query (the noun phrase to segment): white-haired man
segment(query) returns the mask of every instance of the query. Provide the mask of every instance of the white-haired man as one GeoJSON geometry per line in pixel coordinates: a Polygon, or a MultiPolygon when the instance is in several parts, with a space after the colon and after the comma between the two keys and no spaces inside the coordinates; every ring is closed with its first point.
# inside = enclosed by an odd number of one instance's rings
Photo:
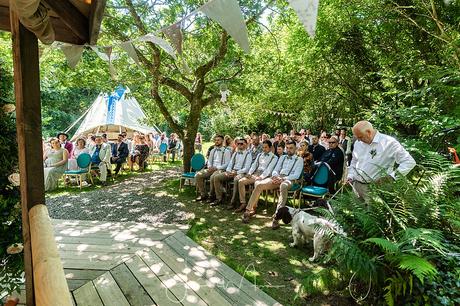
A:
{"type": "Polygon", "coordinates": [[[347,181],[352,184],[359,198],[365,199],[368,191],[368,184],[372,182],[378,182],[390,178],[394,179],[397,173],[403,175],[407,175],[414,167],[416,163],[412,157],[396,139],[390,136],[381,133],[374,129],[371,123],[367,121],[359,121],[353,128],[353,133],[357,140],[354,145],[353,156],[348,172],[347,181]],[[395,163],[399,166],[395,170],[395,163]]]}

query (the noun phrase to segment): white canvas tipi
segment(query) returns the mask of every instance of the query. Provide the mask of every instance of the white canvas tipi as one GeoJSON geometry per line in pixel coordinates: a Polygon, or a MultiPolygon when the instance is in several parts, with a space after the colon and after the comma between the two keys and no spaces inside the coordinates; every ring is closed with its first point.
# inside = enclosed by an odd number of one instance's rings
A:
{"type": "MultiPolygon", "coordinates": [[[[144,133],[154,132],[156,129],[148,126],[143,123],[146,117],[135,97],[131,96],[129,88],[124,88],[120,86],[110,95],[102,93],[98,96],[84,116],[84,119],[72,138],[73,141],[81,135],[85,135],[89,133],[96,134],[106,133],[109,139],[116,139],[118,134],[122,132],[127,132],[130,137],[135,130],[144,133]]],[[[80,117],[68,130],[69,130],[82,119],[80,117]]]]}

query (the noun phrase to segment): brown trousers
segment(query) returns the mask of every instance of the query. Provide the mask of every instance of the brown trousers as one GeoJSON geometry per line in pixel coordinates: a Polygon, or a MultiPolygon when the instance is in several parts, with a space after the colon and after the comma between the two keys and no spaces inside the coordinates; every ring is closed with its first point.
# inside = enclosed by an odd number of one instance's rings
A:
{"type": "Polygon", "coordinates": [[[270,190],[279,189],[280,193],[277,208],[278,209],[285,206],[287,200],[288,194],[288,190],[291,188],[292,182],[288,180],[284,180],[281,184],[277,184],[273,183],[272,178],[266,178],[266,179],[254,182],[254,189],[249,200],[248,204],[246,208],[249,211],[254,211],[257,207],[258,201],[261,193],[266,190],[270,190]]]}
{"type": "Polygon", "coordinates": [[[205,169],[200,171],[195,175],[196,186],[199,194],[204,198],[207,194],[205,186],[205,179],[209,178],[210,180],[210,196],[214,196],[214,181],[217,175],[218,175],[223,172],[221,171],[223,170],[217,170],[213,172],[209,171],[209,169],[205,169]]]}

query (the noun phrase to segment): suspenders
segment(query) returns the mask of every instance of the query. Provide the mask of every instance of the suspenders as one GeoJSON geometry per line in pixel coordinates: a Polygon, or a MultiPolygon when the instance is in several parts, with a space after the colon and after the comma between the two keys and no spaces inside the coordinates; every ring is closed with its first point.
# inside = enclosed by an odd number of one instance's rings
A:
{"type": "MultiPolygon", "coordinates": [[[[290,170],[289,171],[287,175],[288,176],[290,175],[298,159],[298,157],[296,156],[290,170]]],[[[285,161],[287,157],[285,157],[282,162],[280,169],[280,173],[281,172],[283,168],[284,162],[285,161]]]]}
{"type": "MultiPolygon", "coordinates": [[[[220,162],[222,166],[224,162],[224,156],[226,148],[224,148],[222,150],[222,154],[221,160],[220,162]]],[[[211,158],[213,165],[214,163],[214,156],[216,152],[216,149],[214,149],[214,151],[212,155],[212,158],[211,158]]]]}
{"type": "MultiPolygon", "coordinates": [[[[237,152],[236,151],[232,158],[232,170],[234,170],[236,156],[237,152]]],[[[242,166],[244,167],[247,157],[250,152],[246,151],[245,154],[243,162],[243,165],[242,166]]]]}

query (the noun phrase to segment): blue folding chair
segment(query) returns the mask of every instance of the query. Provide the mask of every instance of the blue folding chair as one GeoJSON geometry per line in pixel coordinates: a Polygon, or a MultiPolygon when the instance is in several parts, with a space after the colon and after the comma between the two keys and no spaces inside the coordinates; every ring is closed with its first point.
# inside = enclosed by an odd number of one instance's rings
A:
{"type": "Polygon", "coordinates": [[[192,156],[191,161],[191,172],[188,172],[182,173],[180,180],[180,189],[178,190],[181,190],[184,182],[188,181],[191,186],[191,182],[195,180],[196,173],[204,168],[205,164],[205,158],[203,154],[197,153],[192,156]]]}
{"type": "Polygon", "coordinates": [[[68,177],[75,177],[77,181],[78,184],[79,182],[80,189],[82,188],[83,178],[84,176],[88,175],[93,185],[93,181],[91,173],[90,174],[91,169],[90,164],[91,166],[91,155],[87,153],[83,153],[78,156],[77,161],[78,170],[68,170],[64,172],[64,176],[67,178],[68,177]]]}
{"type": "Polygon", "coordinates": [[[327,163],[322,162],[317,166],[314,174],[312,178],[312,185],[302,187],[299,196],[299,205],[300,207],[300,202],[303,196],[307,196],[314,199],[323,198],[328,194],[329,190],[327,187],[330,178],[330,174],[331,168],[327,163]]]}

